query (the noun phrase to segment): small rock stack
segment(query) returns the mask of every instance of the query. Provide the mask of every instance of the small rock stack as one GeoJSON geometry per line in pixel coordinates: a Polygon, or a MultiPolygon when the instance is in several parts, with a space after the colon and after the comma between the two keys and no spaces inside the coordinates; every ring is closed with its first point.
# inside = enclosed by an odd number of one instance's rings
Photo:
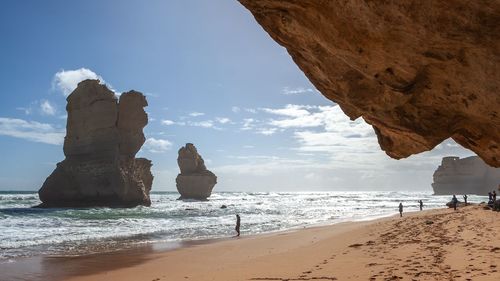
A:
{"type": "Polygon", "coordinates": [[[203,158],[199,155],[195,146],[191,143],[187,143],[185,146],[180,148],[178,152],[178,157],[177,161],[181,172],[176,179],[177,190],[181,195],[180,199],[190,199],[205,200],[210,196],[214,186],[217,182],[217,176],[206,168],[203,158]]]}

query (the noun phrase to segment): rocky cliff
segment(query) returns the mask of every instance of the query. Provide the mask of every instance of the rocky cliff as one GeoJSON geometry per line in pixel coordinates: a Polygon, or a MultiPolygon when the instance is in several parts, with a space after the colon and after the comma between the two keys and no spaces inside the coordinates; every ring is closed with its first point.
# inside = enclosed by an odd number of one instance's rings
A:
{"type": "Polygon", "coordinates": [[[209,197],[217,181],[215,174],[208,170],[205,165],[203,159],[193,144],[188,143],[178,151],[178,157],[177,161],[181,172],[176,179],[177,189],[181,195],[181,199],[196,199],[203,200],[209,197]]]}
{"type": "Polygon", "coordinates": [[[85,207],[94,206],[131,207],[139,205],[150,205],[149,194],[153,179],[150,169],[152,165],[150,160],[134,157],[144,143],[145,139],[142,129],[147,125],[148,119],[143,107],[147,106],[147,101],[141,93],[134,91],[123,93],[118,100],[115,94],[97,80],[86,80],[79,83],[77,88],[67,97],[67,109],[68,114],[64,147],[65,159],[59,163],[53,173],[48,177],[39,191],[39,196],[42,203],[39,207],[85,207]]]}
{"type": "Polygon", "coordinates": [[[500,16],[500,1],[469,0],[413,1],[333,0],[329,1],[313,0],[239,0],[254,16],[257,21],[277,43],[285,47],[298,66],[325,97],[339,104],[343,111],[353,120],[360,117],[373,126],[382,149],[390,156],[398,159],[429,150],[450,137],[463,146],[475,152],[490,166],[500,167],[500,16]]]}
{"type": "Polygon", "coordinates": [[[461,159],[458,157],[449,156],[451,157],[444,157],[441,164],[434,173],[432,186],[435,194],[438,195],[457,194],[469,194],[486,195],[497,188],[500,183],[500,168],[494,168],[487,165],[479,157],[474,156],[461,159]]]}

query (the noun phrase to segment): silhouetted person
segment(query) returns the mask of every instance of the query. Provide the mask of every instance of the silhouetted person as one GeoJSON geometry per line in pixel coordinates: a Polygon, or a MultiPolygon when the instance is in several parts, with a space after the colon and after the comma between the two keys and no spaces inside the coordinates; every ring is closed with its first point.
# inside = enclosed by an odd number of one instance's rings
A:
{"type": "Polygon", "coordinates": [[[421,212],[423,209],[423,201],[421,200],[417,201],[419,202],[419,207],[421,212]]]}
{"type": "Polygon", "coordinates": [[[237,232],[237,236],[240,236],[240,218],[239,214],[236,214],[236,222],[235,231],[237,232]]]}
{"type": "Polygon", "coordinates": [[[458,200],[455,195],[453,195],[452,199],[452,203],[454,210],[458,210],[457,209],[458,200]]]}
{"type": "Polygon", "coordinates": [[[467,205],[467,200],[468,196],[466,194],[464,195],[463,196],[463,197],[465,205],[467,205]]]}
{"type": "Polygon", "coordinates": [[[489,196],[488,203],[490,203],[492,202],[492,192],[488,192],[488,198],[489,196]]]}
{"type": "Polygon", "coordinates": [[[496,201],[496,194],[497,196],[496,191],[493,191],[492,194],[493,203],[497,202],[496,201]]]}
{"type": "Polygon", "coordinates": [[[402,217],[403,209],[403,205],[400,201],[399,208],[400,217],[402,217]]]}

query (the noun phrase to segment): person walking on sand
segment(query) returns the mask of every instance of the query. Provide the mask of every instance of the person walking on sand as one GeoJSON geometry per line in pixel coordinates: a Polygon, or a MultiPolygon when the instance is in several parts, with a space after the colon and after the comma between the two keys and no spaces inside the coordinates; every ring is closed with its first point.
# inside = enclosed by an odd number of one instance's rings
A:
{"type": "Polygon", "coordinates": [[[492,195],[493,203],[497,202],[496,201],[496,197],[497,195],[495,190],[493,190],[492,195]]]}
{"type": "Polygon", "coordinates": [[[421,212],[423,209],[423,201],[421,200],[417,201],[419,202],[419,207],[421,212]]]}
{"type": "Polygon", "coordinates": [[[236,237],[237,235],[239,238],[240,234],[240,218],[239,214],[236,214],[236,223],[235,230],[237,233],[236,237]]]}
{"type": "Polygon", "coordinates": [[[467,205],[467,200],[468,196],[466,194],[464,195],[463,196],[463,197],[465,205],[467,205]]]}
{"type": "Polygon", "coordinates": [[[399,208],[400,217],[402,217],[403,209],[403,205],[400,201],[399,208]]]}
{"type": "Polygon", "coordinates": [[[454,210],[458,210],[457,209],[458,200],[455,195],[453,195],[452,199],[452,203],[454,210]]]}

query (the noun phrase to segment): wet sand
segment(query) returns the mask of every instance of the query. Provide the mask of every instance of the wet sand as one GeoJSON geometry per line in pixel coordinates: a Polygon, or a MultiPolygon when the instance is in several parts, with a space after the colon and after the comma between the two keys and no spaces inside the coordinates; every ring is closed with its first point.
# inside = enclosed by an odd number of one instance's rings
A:
{"type": "Polygon", "coordinates": [[[500,280],[500,213],[487,210],[478,205],[461,208],[457,211],[442,209],[404,214],[403,219],[398,216],[370,221],[335,224],[331,226],[308,228],[290,232],[234,238],[228,240],[183,247],[167,251],[161,250],[118,252],[108,255],[89,256],[87,263],[80,260],[62,259],[61,263],[50,263],[45,269],[47,273],[53,270],[68,272],[61,280],[80,281],[100,280],[147,281],[174,280],[381,280],[500,280]]]}

